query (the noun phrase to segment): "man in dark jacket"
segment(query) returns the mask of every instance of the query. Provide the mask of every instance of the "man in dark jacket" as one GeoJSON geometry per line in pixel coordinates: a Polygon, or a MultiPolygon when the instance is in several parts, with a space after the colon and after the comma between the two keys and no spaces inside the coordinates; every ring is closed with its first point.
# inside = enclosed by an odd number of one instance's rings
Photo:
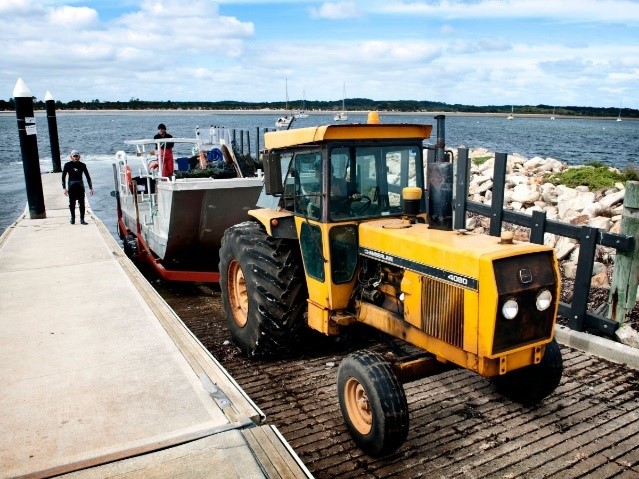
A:
{"type": "Polygon", "coordinates": [[[80,161],[80,155],[77,150],[72,150],[70,156],[71,160],[65,163],[62,174],[62,185],[64,194],[69,197],[69,207],[71,215],[70,221],[71,225],[75,223],[75,212],[76,200],[79,204],[80,216],[80,224],[86,225],[85,218],[85,190],[82,175],[85,174],[90,190],[90,195],[93,195],[92,181],[87,168],[85,164],[80,161]],[[67,174],[68,176],[68,188],[66,182],[67,174]]]}

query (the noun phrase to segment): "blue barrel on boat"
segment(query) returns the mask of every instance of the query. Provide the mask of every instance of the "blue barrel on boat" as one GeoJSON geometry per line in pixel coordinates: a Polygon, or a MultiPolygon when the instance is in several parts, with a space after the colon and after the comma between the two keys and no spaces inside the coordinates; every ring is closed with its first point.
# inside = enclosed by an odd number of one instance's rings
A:
{"type": "Polygon", "coordinates": [[[212,148],[208,153],[208,158],[207,158],[209,162],[213,162],[223,160],[223,155],[222,151],[218,148],[212,148]]]}
{"type": "Polygon", "coordinates": [[[189,158],[187,157],[180,157],[176,159],[178,167],[178,171],[189,171],[189,158]]]}

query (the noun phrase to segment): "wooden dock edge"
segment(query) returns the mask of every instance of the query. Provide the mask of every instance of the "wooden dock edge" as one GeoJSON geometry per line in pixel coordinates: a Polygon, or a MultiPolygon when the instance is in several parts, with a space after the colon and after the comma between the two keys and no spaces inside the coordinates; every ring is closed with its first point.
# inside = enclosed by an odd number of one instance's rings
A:
{"type": "MultiPolygon", "coordinates": [[[[212,393],[213,397],[232,423],[238,427],[259,466],[267,478],[298,479],[314,477],[274,425],[261,425],[265,419],[265,415],[221,365],[201,343],[144,277],[122,250],[101,221],[93,214],[95,223],[108,246],[127,275],[131,280],[169,335],[183,354],[189,364],[200,378],[204,375],[203,381],[204,387],[208,390],[206,378],[227,395],[229,400],[225,402],[212,393]]],[[[203,440],[196,438],[195,442],[203,440]]]]}
{"type": "Polygon", "coordinates": [[[248,425],[250,421],[258,426],[265,419],[265,415],[221,365],[202,344],[161,297],[122,250],[105,226],[94,214],[93,216],[95,223],[108,246],[125,272],[162,325],[197,375],[203,380],[203,384],[233,424],[248,425]],[[210,391],[207,383],[217,386],[229,400],[221,399],[210,391]]]}
{"type": "Polygon", "coordinates": [[[259,463],[264,469],[265,474],[270,478],[313,478],[312,474],[301,461],[274,425],[266,425],[260,427],[245,429],[242,432],[259,463]]]}

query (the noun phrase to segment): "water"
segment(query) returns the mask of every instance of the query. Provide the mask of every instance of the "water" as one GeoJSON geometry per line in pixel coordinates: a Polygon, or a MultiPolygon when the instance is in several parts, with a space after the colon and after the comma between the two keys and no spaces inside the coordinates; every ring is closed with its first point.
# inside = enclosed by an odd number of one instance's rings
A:
{"type": "MultiPolygon", "coordinates": [[[[508,122],[503,116],[448,116],[446,120],[446,142],[448,147],[484,147],[490,150],[508,153],[518,153],[526,157],[552,157],[572,165],[596,161],[621,168],[638,165],[634,155],[639,149],[639,122],[629,121],[570,119],[520,118],[508,122]]],[[[132,151],[123,144],[124,140],[150,138],[155,134],[158,123],[165,123],[173,136],[193,137],[196,125],[200,127],[202,136],[207,139],[210,125],[249,130],[251,137],[251,152],[255,152],[256,127],[273,129],[277,113],[212,114],[208,112],[125,112],[81,113],[57,112],[57,118],[62,164],[67,160],[71,149],[79,149],[93,179],[95,195],[89,198],[91,208],[115,236],[116,232],[115,199],[109,195],[113,187],[112,163],[117,150],[132,151]]],[[[0,176],[0,190],[2,197],[0,204],[0,233],[24,212],[27,201],[15,112],[0,115],[0,165],[4,173],[0,176]]],[[[46,115],[36,112],[36,120],[40,168],[43,173],[52,171],[52,164],[46,115]]],[[[389,123],[434,123],[433,114],[411,115],[382,115],[382,121],[389,123]]],[[[292,127],[299,127],[333,123],[332,115],[312,115],[308,118],[296,120],[292,127]]],[[[366,122],[366,115],[349,113],[349,123],[366,122]]],[[[432,139],[434,144],[436,133],[434,129],[432,139]]]]}

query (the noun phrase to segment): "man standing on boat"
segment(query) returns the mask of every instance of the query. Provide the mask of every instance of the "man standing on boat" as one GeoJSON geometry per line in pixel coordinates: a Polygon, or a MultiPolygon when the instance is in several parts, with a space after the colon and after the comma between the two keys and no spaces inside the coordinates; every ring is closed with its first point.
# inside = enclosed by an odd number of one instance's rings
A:
{"type": "MultiPolygon", "coordinates": [[[[172,149],[175,144],[168,142],[162,144],[158,153],[158,158],[162,167],[162,177],[172,177],[174,174],[174,161],[172,149]]],[[[161,123],[158,126],[158,132],[153,139],[174,138],[168,133],[167,133],[165,124],[161,123]]]]}
{"type": "Polygon", "coordinates": [[[85,164],[80,161],[80,155],[77,150],[72,150],[70,156],[71,160],[65,163],[62,174],[62,185],[64,194],[69,197],[69,207],[71,215],[70,221],[71,225],[75,223],[75,210],[76,202],[79,202],[80,218],[80,224],[86,225],[85,218],[85,190],[82,175],[85,174],[90,190],[90,195],[93,195],[92,181],[87,168],[85,164]],[[68,189],[65,181],[68,174],[68,189]]]}

